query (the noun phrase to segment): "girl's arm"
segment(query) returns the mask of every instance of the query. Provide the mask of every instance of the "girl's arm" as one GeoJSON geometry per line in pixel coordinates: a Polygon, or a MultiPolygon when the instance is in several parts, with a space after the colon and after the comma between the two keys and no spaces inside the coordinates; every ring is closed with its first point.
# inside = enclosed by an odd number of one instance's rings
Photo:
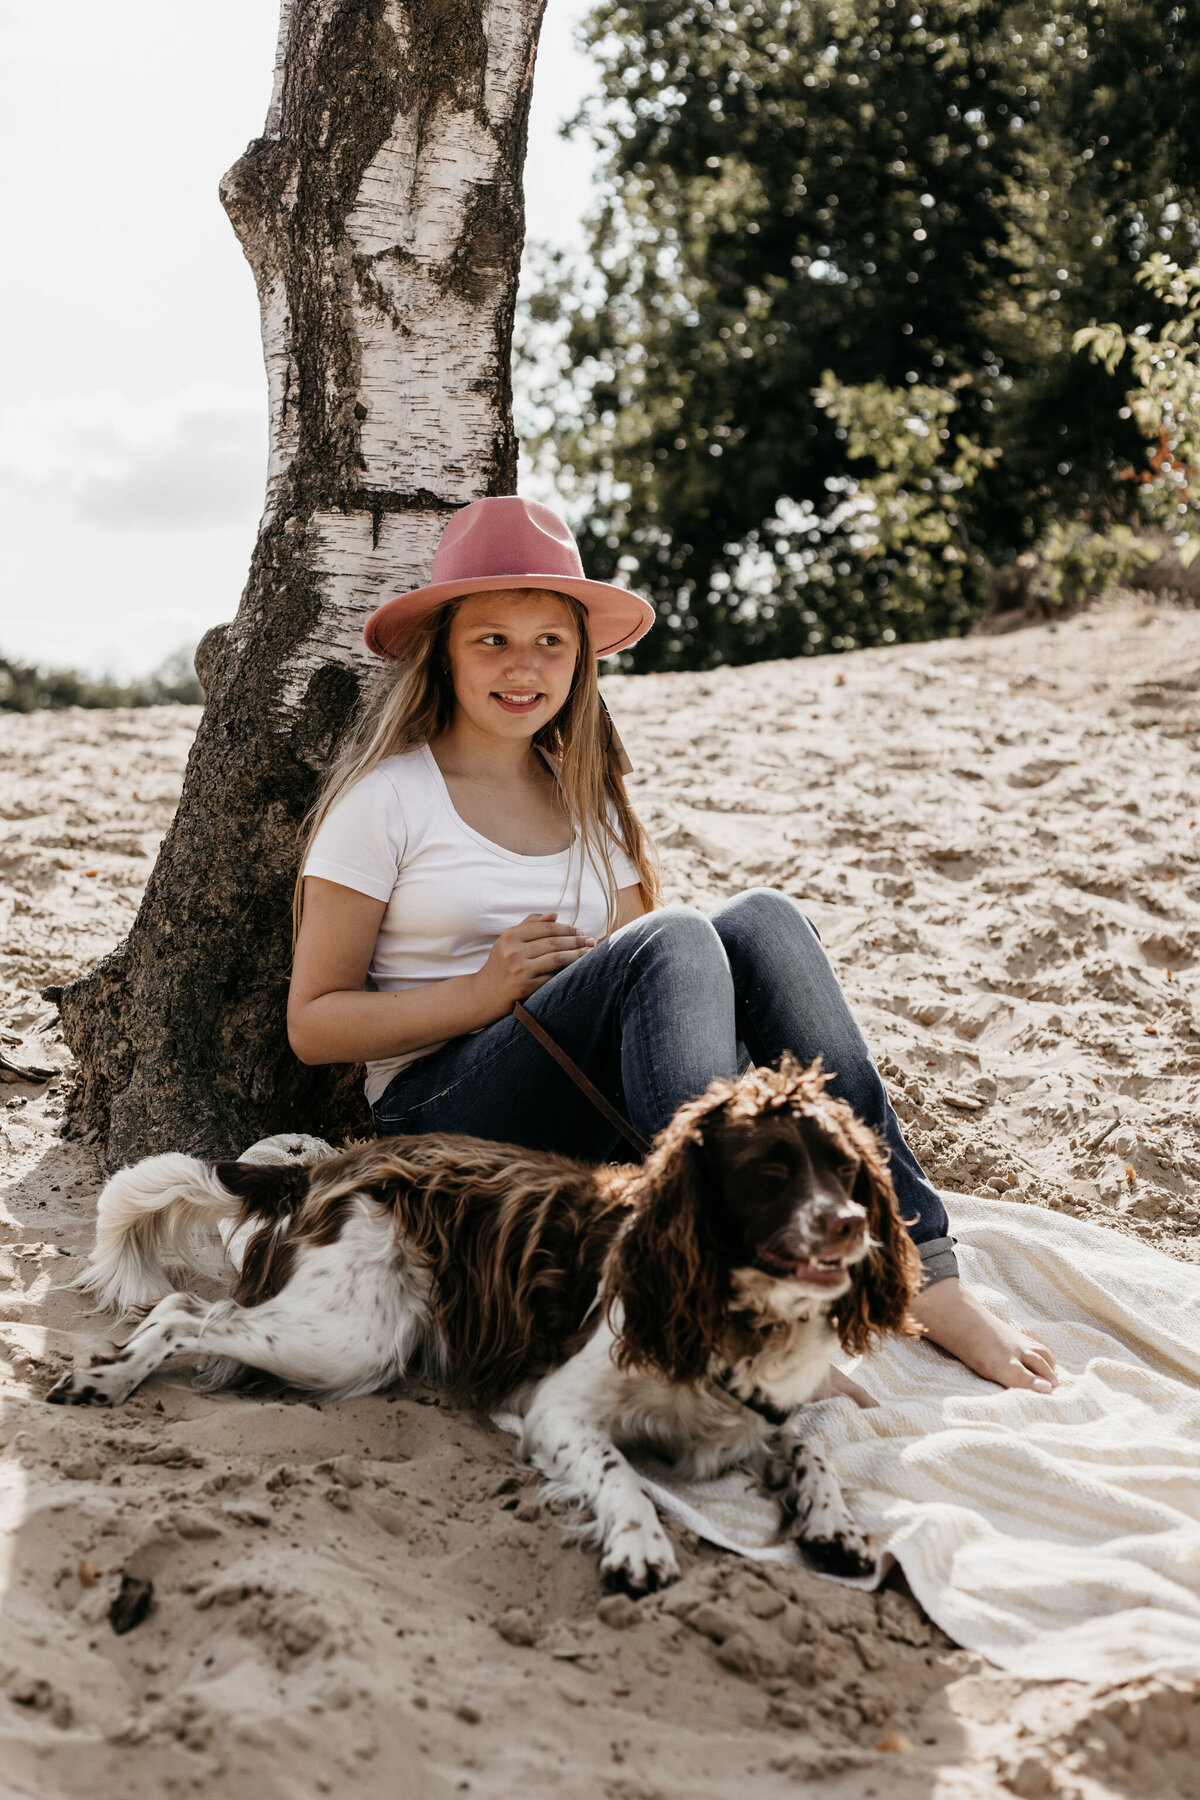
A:
{"type": "Polygon", "coordinates": [[[294,1052],[304,1064],[375,1061],[403,1054],[492,1023],[591,947],[592,941],[550,914],[535,914],[499,935],[484,966],[474,974],[436,981],[402,992],[376,992],[363,989],[386,903],[317,876],[305,880],[303,918],[294,956],[288,1006],[288,1038],[294,1052]]]}
{"type": "Polygon", "coordinates": [[[644,915],[647,910],[643,900],[641,890],[637,884],[618,890],[617,897],[618,906],[614,929],[618,929],[635,919],[644,915]]]}

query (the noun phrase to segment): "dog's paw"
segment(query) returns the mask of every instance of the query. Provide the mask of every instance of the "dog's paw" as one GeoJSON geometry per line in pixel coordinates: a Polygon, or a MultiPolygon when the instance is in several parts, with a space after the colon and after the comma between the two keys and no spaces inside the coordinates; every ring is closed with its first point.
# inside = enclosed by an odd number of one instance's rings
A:
{"type": "Polygon", "coordinates": [[[108,1405],[112,1403],[109,1397],[85,1374],[73,1371],[61,1377],[48,1392],[45,1397],[48,1403],[59,1405],[108,1405]]]}
{"type": "Polygon", "coordinates": [[[823,1538],[802,1538],[798,1545],[808,1561],[819,1573],[845,1578],[862,1578],[875,1576],[878,1569],[878,1559],[868,1539],[856,1531],[840,1531],[823,1538]]]}
{"type": "Polygon", "coordinates": [[[600,1564],[601,1577],[607,1590],[626,1593],[635,1598],[654,1591],[676,1579],[679,1571],[672,1547],[657,1523],[652,1528],[639,1522],[632,1522],[621,1529],[606,1547],[600,1564]]]}

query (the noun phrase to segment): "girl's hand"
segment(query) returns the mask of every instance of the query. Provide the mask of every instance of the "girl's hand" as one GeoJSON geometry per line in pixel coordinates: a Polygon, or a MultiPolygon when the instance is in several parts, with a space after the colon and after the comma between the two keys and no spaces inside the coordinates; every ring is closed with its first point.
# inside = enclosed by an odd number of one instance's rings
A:
{"type": "Polygon", "coordinates": [[[576,961],[595,943],[571,925],[557,923],[556,914],[533,914],[500,934],[493,945],[487,961],[474,978],[493,1017],[501,1017],[510,1010],[514,1002],[527,998],[560,970],[576,961]]]}

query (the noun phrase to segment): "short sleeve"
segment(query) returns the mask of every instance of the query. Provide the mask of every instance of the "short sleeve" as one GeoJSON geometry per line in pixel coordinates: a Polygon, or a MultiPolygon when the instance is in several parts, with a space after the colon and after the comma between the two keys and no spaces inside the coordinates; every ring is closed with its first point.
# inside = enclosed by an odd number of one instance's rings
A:
{"type": "Polygon", "coordinates": [[[617,836],[617,843],[610,841],[608,846],[611,865],[617,888],[619,890],[640,884],[638,872],[622,843],[619,820],[615,808],[610,804],[608,814],[609,823],[617,836]]]}
{"type": "Polygon", "coordinates": [[[335,801],[314,837],[305,860],[303,872],[359,891],[385,903],[390,901],[407,848],[407,830],[402,805],[395,786],[385,771],[375,768],[335,801]]]}

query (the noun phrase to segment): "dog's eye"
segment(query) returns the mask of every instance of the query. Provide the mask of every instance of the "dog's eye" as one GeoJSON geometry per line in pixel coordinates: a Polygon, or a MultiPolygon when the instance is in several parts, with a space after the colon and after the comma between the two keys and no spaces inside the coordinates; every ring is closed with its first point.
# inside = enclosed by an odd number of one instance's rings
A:
{"type": "Polygon", "coordinates": [[[765,1182],[781,1183],[789,1178],[792,1172],[790,1166],[782,1161],[776,1160],[755,1165],[755,1174],[765,1182]]]}

